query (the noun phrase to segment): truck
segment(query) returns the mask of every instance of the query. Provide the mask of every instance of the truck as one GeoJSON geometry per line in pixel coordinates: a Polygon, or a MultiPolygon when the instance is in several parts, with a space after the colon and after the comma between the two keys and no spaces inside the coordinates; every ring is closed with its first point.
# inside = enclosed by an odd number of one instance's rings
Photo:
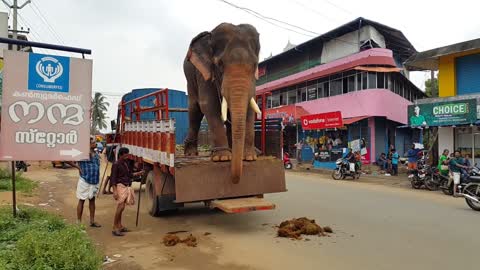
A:
{"type": "MultiPolygon", "coordinates": [[[[177,150],[176,133],[176,125],[188,125],[187,106],[174,106],[179,93],[167,88],[145,90],[141,96],[132,92],[123,96],[119,105],[115,136],[112,140],[118,141],[119,147],[128,147],[131,161],[137,163],[146,172],[142,181],[145,185],[145,196],[142,192],[142,204],[151,216],[159,216],[179,209],[190,203],[203,202],[206,207],[219,209],[227,213],[238,213],[259,210],[268,210],[275,209],[275,205],[264,199],[264,194],[282,192],[286,191],[285,175],[281,151],[281,124],[271,119],[266,120],[264,112],[255,125],[256,143],[263,151],[264,155],[260,156],[256,161],[243,163],[243,174],[240,182],[236,184],[232,183],[230,175],[230,162],[212,162],[208,153],[201,153],[197,156],[184,156],[181,149],[177,150]],[[182,118],[182,123],[178,122],[175,118],[182,118]],[[268,138],[275,138],[276,142],[271,142],[268,138]],[[276,153],[271,151],[277,149],[276,153]]],[[[260,104],[266,104],[260,100],[260,104]]]]}

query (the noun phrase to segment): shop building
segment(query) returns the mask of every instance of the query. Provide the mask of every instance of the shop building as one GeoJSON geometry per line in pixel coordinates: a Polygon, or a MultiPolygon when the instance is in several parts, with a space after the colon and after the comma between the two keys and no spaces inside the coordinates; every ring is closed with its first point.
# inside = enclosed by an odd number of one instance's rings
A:
{"type": "Polygon", "coordinates": [[[476,163],[480,162],[480,106],[480,38],[434,49],[416,54],[407,60],[405,64],[409,70],[433,70],[438,71],[439,90],[434,98],[415,100],[416,105],[409,110],[410,118],[415,114],[414,107],[417,107],[419,111],[418,115],[424,115],[425,121],[424,125],[418,121],[409,121],[409,126],[427,128],[438,127],[438,149],[439,153],[445,149],[452,151],[457,148],[463,155],[467,154],[474,158],[476,163]]]}
{"type": "Polygon", "coordinates": [[[256,90],[258,95],[266,95],[267,118],[283,118],[285,126],[284,139],[284,150],[294,153],[294,144],[301,140],[309,140],[311,148],[322,147],[328,149],[327,137],[343,142],[333,148],[346,148],[348,143],[362,141],[362,145],[366,145],[364,163],[374,162],[378,154],[386,152],[392,144],[402,154],[412,142],[413,130],[396,128],[407,124],[407,108],[415,100],[424,98],[425,94],[410,81],[402,63],[417,51],[400,31],[376,22],[362,18],[358,18],[325,34],[297,46],[288,45],[284,53],[268,58],[259,64],[259,77],[256,90]],[[339,111],[343,119],[341,127],[312,130],[303,130],[300,120],[302,116],[328,113],[339,111]]]}

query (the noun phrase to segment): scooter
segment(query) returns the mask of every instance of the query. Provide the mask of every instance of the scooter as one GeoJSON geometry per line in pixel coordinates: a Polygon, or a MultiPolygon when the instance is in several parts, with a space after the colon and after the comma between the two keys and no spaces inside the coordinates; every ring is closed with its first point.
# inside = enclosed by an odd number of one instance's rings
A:
{"type": "Polygon", "coordinates": [[[290,162],[290,157],[288,153],[286,152],[284,152],[283,157],[284,168],[287,169],[292,169],[293,167],[293,165],[291,161],[290,162]]]}

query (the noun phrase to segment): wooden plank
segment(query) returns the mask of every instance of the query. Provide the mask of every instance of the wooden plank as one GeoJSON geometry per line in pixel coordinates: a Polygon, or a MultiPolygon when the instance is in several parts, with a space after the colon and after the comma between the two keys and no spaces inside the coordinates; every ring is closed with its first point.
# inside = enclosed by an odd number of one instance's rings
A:
{"type": "Polygon", "coordinates": [[[230,162],[213,162],[208,158],[203,158],[199,157],[193,158],[176,158],[175,171],[175,180],[176,202],[192,202],[218,199],[244,197],[270,193],[285,192],[286,190],[285,174],[282,160],[270,157],[259,157],[258,161],[250,162],[243,162],[243,173],[239,183],[237,184],[232,183],[230,162]]]}
{"type": "Polygon", "coordinates": [[[241,213],[253,211],[266,210],[272,210],[276,208],[275,204],[269,202],[262,198],[252,197],[245,198],[240,198],[220,200],[215,200],[211,202],[210,207],[213,208],[217,208],[227,213],[241,213]]]}

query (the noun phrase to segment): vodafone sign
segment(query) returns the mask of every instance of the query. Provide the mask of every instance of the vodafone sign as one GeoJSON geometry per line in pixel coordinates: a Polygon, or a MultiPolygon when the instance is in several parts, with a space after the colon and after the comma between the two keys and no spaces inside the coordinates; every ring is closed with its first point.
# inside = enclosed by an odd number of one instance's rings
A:
{"type": "Polygon", "coordinates": [[[338,112],[331,112],[312,115],[302,116],[301,118],[302,128],[305,130],[311,130],[331,128],[337,128],[343,126],[343,121],[342,117],[341,112],[337,111],[338,112]]]}

